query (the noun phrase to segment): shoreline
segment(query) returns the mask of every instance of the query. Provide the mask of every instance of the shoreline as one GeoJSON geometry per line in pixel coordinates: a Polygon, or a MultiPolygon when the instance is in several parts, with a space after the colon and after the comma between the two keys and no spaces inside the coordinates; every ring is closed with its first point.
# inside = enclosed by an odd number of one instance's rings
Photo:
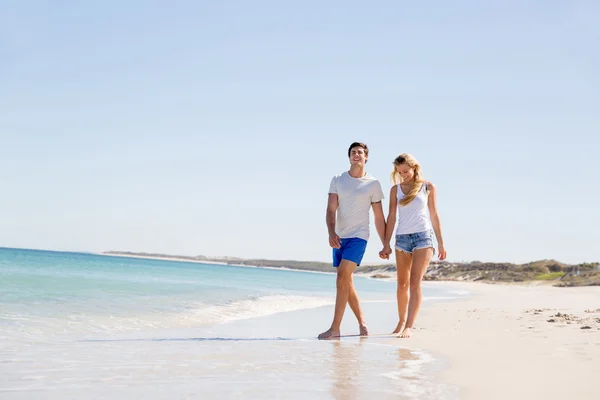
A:
{"type": "MultiPolygon", "coordinates": [[[[356,320],[350,309],[347,309],[341,325],[342,336],[338,339],[318,340],[317,335],[329,327],[334,309],[334,304],[279,313],[235,321],[211,327],[209,336],[233,340],[275,341],[271,346],[279,346],[279,339],[287,341],[287,345],[279,347],[280,357],[293,347],[311,353],[310,362],[326,365],[327,370],[334,364],[341,373],[332,372],[336,379],[331,382],[331,372],[315,374],[314,365],[307,369],[298,365],[298,371],[310,377],[311,381],[321,385],[332,386],[334,390],[341,390],[343,395],[338,398],[361,398],[380,397],[384,398],[391,393],[410,394],[410,398],[455,400],[458,386],[451,382],[443,381],[439,376],[450,364],[450,358],[442,352],[432,350],[425,346],[408,346],[407,342],[390,333],[396,325],[396,303],[394,297],[387,300],[361,300],[361,305],[367,320],[370,336],[359,337],[356,320]],[[331,348],[345,349],[343,353],[331,358],[326,355],[331,348]],[[378,382],[377,391],[368,382],[378,382]],[[231,338],[232,332],[243,332],[231,338]],[[349,379],[349,375],[356,375],[354,379],[349,379]]],[[[448,285],[446,292],[460,291],[464,293],[448,297],[438,297],[432,293],[427,294],[423,304],[424,309],[457,301],[470,295],[459,287],[448,285]]],[[[190,330],[179,330],[171,335],[182,337],[199,334],[190,330]]],[[[313,394],[313,398],[322,398],[313,394]]]]}
{"type": "Polygon", "coordinates": [[[221,265],[244,266],[242,265],[236,265],[225,262],[196,260],[184,258],[176,257],[166,257],[150,256],[136,255],[122,254],[118,254],[99,252],[89,253],[91,254],[100,256],[111,257],[129,258],[138,259],[144,259],[157,260],[172,261],[192,263],[208,264],[215,265],[221,265]]]}
{"type": "MultiPolygon", "coordinates": [[[[169,257],[143,256],[139,255],[114,254],[98,253],[89,253],[96,255],[110,257],[115,257],[139,259],[143,259],[182,262],[213,265],[228,266],[248,268],[257,268],[273,270],[279,270],[297,272],[301,272],[321,274],[335,274],[334,270],[331,272],[312,270],[298,269],[286,267],[275,267],[246,264],[238,264],[227,262],[196,260],[192,260],[183,258],[169,257]]],[[[363,273],[358,273],[357,276],[362,276],[363,273]]]]}

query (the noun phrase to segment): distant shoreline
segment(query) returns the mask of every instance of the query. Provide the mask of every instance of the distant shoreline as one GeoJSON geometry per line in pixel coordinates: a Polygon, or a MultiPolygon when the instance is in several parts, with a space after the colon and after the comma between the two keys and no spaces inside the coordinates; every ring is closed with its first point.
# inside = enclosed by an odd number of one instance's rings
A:
{"type": "Polygon", "coordinates": [[[151,260],[163,260],[196,263],[213,264],[217,265],[233,265],[233,264],[221,261],[217,261],[194,259],[183,256],[172,256],[146,255],[142,253],[114,252],[96,252],[91,254],[106,256],[110,256],[126,258],[153,259],[151,260]]]}
{"type": "MultiPolygon", "coordinates": [[[[469,282],[513,284],[542,285],[564,287],[587,286],[600,286],[600,263],[596,262],[575,264],[567,264],[552,260],[540,260],[523,264],[482,262],[477,261],[456,263],[433,260],[430,265],[423,279],[429,281],[469,282]]],[[[39,251],[121,257],[219,265],[298,271],[331,274],[335,274],[335,269],[331,263],[311,261],[254,259],[247,259],[232,257],[183,256],[155,253],[120,251],[92,252],[83,252],[20,248],[0,247],[0,249],[34,251],[39,251]]],[[[375,279],[390,280],[396,280],[396,267],[391,261],[386,264],[374,265],[360,265],[355,272],[357,276],[375,279]]]]}
{"type": "MultiPolygon", "coordinates": [[[[576,286],[600,286],[600,263],[584,263],[573,265],[566,264],[553,260],[542,260],[523,264],[470,262],[466,263],[456,263],[432,261],[423,280],[430,281],[458,281],[494,283],[515,283],[542,284],[567,287],[576,286]]],[[[310,272],[335,273],[331,263],[304,261],[284,260],[248,259],[229,257],[181,256],[153,253],[143,253],[119,251],[109,251],[101,253],[95,253],[101,255],[198,263],[276,269],[285,269],[310,272]]],[[[357,268],[356,275],[377,279],[395,279],[396,268],[393,263],[377,265],[363,265],[357,268]]]]}
{"type": "Polygon", "coordinates": [[[247,264],[238,264],[234,262],[228,262],[211,259],[197,259],[190,257],[183,256],[155,255],[144,255],[144,253],[136,254],[125,252],[121,253],[117,252],[102,252],[100,253],[91,253],[93,254],[103,256],[109,256],[127,258],[145,259],[184,262],[215,265],[251,268],[258,268],[289,271],[313,273],[334,274],[335,272],[332,267],[332,271],[326,272],[328,271],[298,269],[285,266],[277,266],[279,267],[261,265],[247,264]]]}

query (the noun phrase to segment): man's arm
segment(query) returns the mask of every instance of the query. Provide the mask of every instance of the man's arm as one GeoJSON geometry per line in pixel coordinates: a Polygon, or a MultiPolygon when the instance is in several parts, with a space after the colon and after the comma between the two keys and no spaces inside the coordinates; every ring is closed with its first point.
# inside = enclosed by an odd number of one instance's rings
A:
{"type": "Polygon", "coordinates": [[[340,248],[341,244],[340,239],[335,230],[336,224],[336,214],[338,206],[338,195],[335,193],[329,193],[328,197],[328,201],[326,215],[326,221],[329,237],[329,243],[332,248],[340,248]]]}
{"type": "Polygon", "coordinates": [[[384,215],[381,201],[372,203],[372,205],[374,216],[376,229],[382,243],[385,247],[386,224],[384,215]]]}

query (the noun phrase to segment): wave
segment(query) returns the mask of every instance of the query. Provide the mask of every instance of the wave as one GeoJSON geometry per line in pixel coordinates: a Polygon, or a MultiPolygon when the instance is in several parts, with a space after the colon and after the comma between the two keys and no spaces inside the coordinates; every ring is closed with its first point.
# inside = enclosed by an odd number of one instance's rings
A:
{"type": "Polygon", "coordinates": [[[258,317],[263,317],[275,314],[319,307],[333,304],[334,298],[315,297],[292,295],[267,295],[250,299],[240,300],[222,304],[208,304],[198,303],[191,305],[184,311],[164,310],[154,313],[139,313],[133,308],[117,314],[109,308],[92,312],[69,312],[57,315],[44,314],[36,315],[18,309],[0,316],[0,326],[2,330],[0,339],[24,339],[46,337],[72,333],[115,333],[136,332],[160,329],[190,328],[204,326],[209,326],[258,317]]]}
{"type": "Polygon", "coordinates": [[[320,307],[334,304],[332,298],[313,297],[292,295],[269,295],[252,299],[236,301],[228,304],[220,305],[203,306],[196,309],[193,313],[192,319],[203,325],[211,325],[225,323],[245,319],[268,316],[279,313],[295,311],[320,307]]]}
{"type": "MultiPolygon", "coordinates": [[[[335,296],[279,295],[267,295],[216,304],[205,303],[196,301],[189,303],[183,308],[176,304],[164,304],[164,307],[150,309],[145,306],[143,310],[134,304],[122,304],[118,311],[115,304],[106,304],[102,307],[88,307],[85,311],[71,309],[58,311],[53,307],[32,314],[30,309],[18,307],[0,316],[0,326],[6,335],[0,336],[16,338],[38,338],[45,335],[52,336],[73,333],[121,333],[183,328],[206,327],[254,318],[265,317],[276,314],[334,305],[335,296]]],[[[388,303],[395,302],[394,298],[387,299],[364,299],[362,303],[388,303]]],[[[458,297],[444,296],[425,296],[423,300],[450,300],[458,297]]]]}

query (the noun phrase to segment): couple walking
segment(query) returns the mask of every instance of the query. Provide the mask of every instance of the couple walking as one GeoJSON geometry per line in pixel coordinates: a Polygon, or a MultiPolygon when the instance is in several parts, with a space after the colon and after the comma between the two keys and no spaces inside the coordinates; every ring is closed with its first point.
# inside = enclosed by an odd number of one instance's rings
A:
{"type": "Polygon", "coordinates": [[[434,231],[438,245],[438,258],[443,261],[446,257],[436,205],[436,190],[433,184],[424,180],[420,165],[414,157],[406,153],[400,155],[393,161],[394,169],[392,176],[394,183],[390,191],[389,214],[386,222],[382,206],[383,194],[380,182],[365,172],[369,150],[365,143],[353,142],[348,149],[350,170],[334,177],[330,185],[326,217],[330,245],[333,249],[333,266],[337,268],[337,289],[334,316],[330,329],[320,334],[318,339],[330,339],[340,336],[340,327],[345,309],[348,303],[359,323],[360,335],[368,335],[368,331],[353,282],[353,272],[361,262],[369,239],[370,211],[372,207],[377,231],[384,248],[378,253],[382,259],[389,259],[392,252],[390,244],[397,218],[399,223],[395,233],[395,254],[398,280],[397,295],[399,321],[393,332],[405,338],[409,337],[422,301],[421,282],[429,263],[435,252],[433,239],[434,231]]]}

